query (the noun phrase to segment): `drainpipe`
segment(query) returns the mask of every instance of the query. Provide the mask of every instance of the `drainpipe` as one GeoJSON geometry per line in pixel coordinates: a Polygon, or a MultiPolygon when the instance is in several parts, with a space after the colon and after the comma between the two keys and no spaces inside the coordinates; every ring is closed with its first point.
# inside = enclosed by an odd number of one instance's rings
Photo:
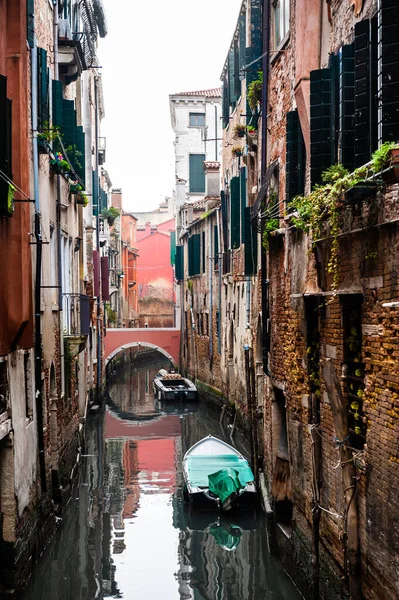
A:
{"type": "Polygon", "coordinates": [[[96,249],[98,253],[98,260],[100,272],[99,275],[99,293],[97,297],[97,368],[96,393],[97,401],[100,401],[102,376],[102,366],[101,362],[102,358],[102,339],[101,330],[102,326],[101,317],[101,271],[100,248],[100,220],[99,216],[100,212],[99,199],[98,160],[98,148],[99,126],[98,122],[99,118],[98,111],[98,79],[95,75],[94,85],[95,95],[95,148],[96,152],[95,163],[96,168],[95,171],[97,175],[94,182],[94,186],[96,186],[97,209],[96,224],[96,249]]]}
{"type": "Polygon", "coordinates": [[[218,260],[218,329],[219,333],[218,340],[218,350],[219,356],[221,353],[221,298],[222,292],[221,294],[222,284],[222,262],[220,249],[221,249],[220,213],[220,209],[218,207],[217,212],[217,225],[219,245],[218,260]]]}
{"type": "Polygon", "coordinates": [[[42,249],[41,220],[39,196],[39,167],[38,154],[37,131],[38,118],[37,111],[37,51],[36,36],[34,36],[34,44],[31,50],[31,100],[32,122],[33,160],[34,191],[35,205],[35,235],[36,257],[35,290],[35,331],[34,354],[35,387],[36,415],[41,486],[42,493],[45,494],[47,490],[44,446],[43,423],[43,408],[42,385],[41,375],[42,371],[42,352],[41,311],[41,283],[42,261],[42,249]]]}
{"type": "MultiPolygon", "coordinates": [[[[263,47],[264,55],[262,63],[263,74],[262,97],[262,105],[261,109],[262,115],[262,142],[261,165],[261,179],[263,184],[266,172],[267,160],[267,125],[268,103],[269,60],[269,49],[270,33],[269,29],[270,13],[270,4],[267,0],[263,0],[263,47]]],[[[269,316],[268,297],[268,284],[267,261],[266,251],[261,244],[261,267],[262,315],[262,340],[263,362],[263,369],[266,374],[269,374],[268,355],[269,338],[268,325],[269,316]]]]}
{"type": "Polygon", "coordinates": [[[210,353],[210,365],[212,370],[213,360],[213,260],[214,252],[212,252],[212,247],[214,251],[214,240],[212,234],[212,219],[209,219],[209,238],[210,242],[207,247],[211,250],[210,255],[208,262],[209,268],[209,277],[210,299],[209,322],[209,337],[210,343],[209,347],[210,353]]]}

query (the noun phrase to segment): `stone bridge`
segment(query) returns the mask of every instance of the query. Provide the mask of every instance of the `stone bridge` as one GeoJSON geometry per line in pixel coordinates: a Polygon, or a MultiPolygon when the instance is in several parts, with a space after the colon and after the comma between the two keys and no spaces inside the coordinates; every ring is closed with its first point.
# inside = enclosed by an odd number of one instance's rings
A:
{"type": "Polygon", "coordinates": [[[106,363],[122,350],[133,347],[139,347],[152,348],[158,351],[167,357],[175,366],[179,366],[180,336],[180,329],[174,328],[110,328],[106,330],[105,343],[105,357],[106,363]]]}

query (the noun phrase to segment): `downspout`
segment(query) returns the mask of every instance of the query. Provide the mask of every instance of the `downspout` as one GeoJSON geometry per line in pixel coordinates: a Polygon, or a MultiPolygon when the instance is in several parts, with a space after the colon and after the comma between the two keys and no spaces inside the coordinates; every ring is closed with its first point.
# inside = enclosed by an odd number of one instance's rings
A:
{"type": "MultiPolygon", "coordinates": [[[[60,349],[61,375],[61,394],[63,395],[65,391],[64,348],[63,323],[63,299],[62,274],[61,225],[61,175],[57,173],[56,219],[57,241],[58,284],[58,304],[60,349]]],[[[58,24],[59,20],[58,5],[58,0],[55,0],[53,13],[54,51],[54,77],[57,81],[59,77],[58,44],[58,24]]]]}
{"type": "Polygon", "coordinates": [[[98,121],[99,117],[98,112],[98,80],[96,75],[94,80],[95,98],[95,148],[96,152],[95,161],[95,169],[96,177],[93,185],[96,187],[97,208],[96,223],[96,249],[98,253],[99,275],[99,293],[97,297],[97,368],[96,393],[97,401],[100,401],[102,376],[102,341],[101,330],[102,326],[101,317],[101,271],[100,248],[100,215],[99,190],[98,167],[98,144],[99,130],[98,121]]]}
{"type": "Polygon", "coordinates": [[[209,236],[210,242],[207,247],[211,250],[210,255],[208,262],[209,268],[209,278],[210,298],[209,321],[209,337],[210,365],[211,371],[213,364],[213,268],[214,244],[214,240],[212,234],[212,221],[213,220],[209,219],[209,236]]]}
{"type": "MultiPolygon", "coordinates": [[[[270,32],[269,26],[270,16],[270,4],[268,0],[263,0],[263,47],[264,55],[262,63],[263,74],[262,95],[262,104],[261,108],[262,118],[262,142],[261,165],[261,181],[263,185],[266,172],[267,160],[267,136],[268,92],[269,70],[269,54],[270,32]]],[[[269,317],[268,294],[268,285],[267,260],[266,251],[261,243],[261,266],[262,318],[262,341],[263,363],[263,371],[269,375],[268,352],[269,340],[268,323],[269,317]]]]}
{"type": "Polygon", "coordinates": [[[220,218],[220,210],[218,207],[217,212],[217,225],[219,245],[218,260],[218,330],[219,334],[218,339],[218,350],[219,356],[221,353],[221,298],[222,268],[222,262],[220,249],[221,247],[221,243],[220,218]]]}
{"type": "Polygon", "coordinates": [[[39,194],[39,167],[38,154],[37,131],[38,120],[37,109],[37,50],[36,37],[34,34],[34,44],[31,50],[31,91],[32,131],[33,159],[34,195],[35,201],[35,234],[36,256],[35,291],[35,331],[34,354],[35,387],[36,415],[38,442],[40,476],[42,493],[45,494],[47,490],[44,446],[43,423],[43,407],[42,384],[41,376],[42,370],[42,346],[41,315],[41,297],[42,249],[41,220],[39,194]]]}
{"type": "Polygon", "coordinates": [[[217,109],[217,105],[215,105],[215,129],[214,133],[215,141],[215,162],[219,161],[218,160],[218,126],[217,109]]]}

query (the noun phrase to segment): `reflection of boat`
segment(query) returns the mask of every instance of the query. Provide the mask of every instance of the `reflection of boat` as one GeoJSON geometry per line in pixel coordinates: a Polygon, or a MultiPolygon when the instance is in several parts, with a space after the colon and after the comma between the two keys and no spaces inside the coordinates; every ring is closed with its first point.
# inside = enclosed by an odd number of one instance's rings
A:
{"type": "Polygon", "coordinates": [[[225,442],[210,435],[193,445],[186,453],[183,460],[183,475],[185,482],[185,499],[195,506],[212,507],[216,505],[219,509],[226,510],[233,508],[253,508],[256,498],[256,491],[253,474],[247,460],[234,448],[225,442]]]}
{"type": "Polygon", "coordinates": [[[165,369],[161,369],[156,377],[154,378],[153,385],[154,394],[158,400],[176,400],[180,399],[189,400],[193,400],[197,399],[197,390],[194,384],[189,379],[183,378],[179,373],[168,373],[165,369]]]}
{"type": "Polygon", "coordinates": [[[154,405],[157,410],[162,414],[169,415],[185,415],[193,413],[198,410],[198,403],[196,400],[192,400],[166,401],[168,402],[155,400],[154,405]]]}
{"type": "Polygon", "coordinates": [[[216,522],[212,523],[209,527],[209,532],[214,538],[217,544],[224,549],[228,551],[235,550],[239,543],[243,532],[239,526],[218,519],[216,522]]]}

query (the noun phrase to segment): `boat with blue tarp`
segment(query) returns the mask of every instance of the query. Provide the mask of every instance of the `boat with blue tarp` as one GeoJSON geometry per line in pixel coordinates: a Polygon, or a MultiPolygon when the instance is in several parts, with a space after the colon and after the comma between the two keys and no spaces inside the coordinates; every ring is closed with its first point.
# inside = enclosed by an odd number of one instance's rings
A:
{"type": "Polygon", "coordinates": [[[240,452],[225,442],[213,436],[209,435],[192,446],[186,453],[183,459],[183,475],[185,483],[184,494],[186,501],[195,506],[201,507],[218,508],[222,510],[253,508],[256,500],[256,489],[254,476],[248,462],[240,452]]]}

